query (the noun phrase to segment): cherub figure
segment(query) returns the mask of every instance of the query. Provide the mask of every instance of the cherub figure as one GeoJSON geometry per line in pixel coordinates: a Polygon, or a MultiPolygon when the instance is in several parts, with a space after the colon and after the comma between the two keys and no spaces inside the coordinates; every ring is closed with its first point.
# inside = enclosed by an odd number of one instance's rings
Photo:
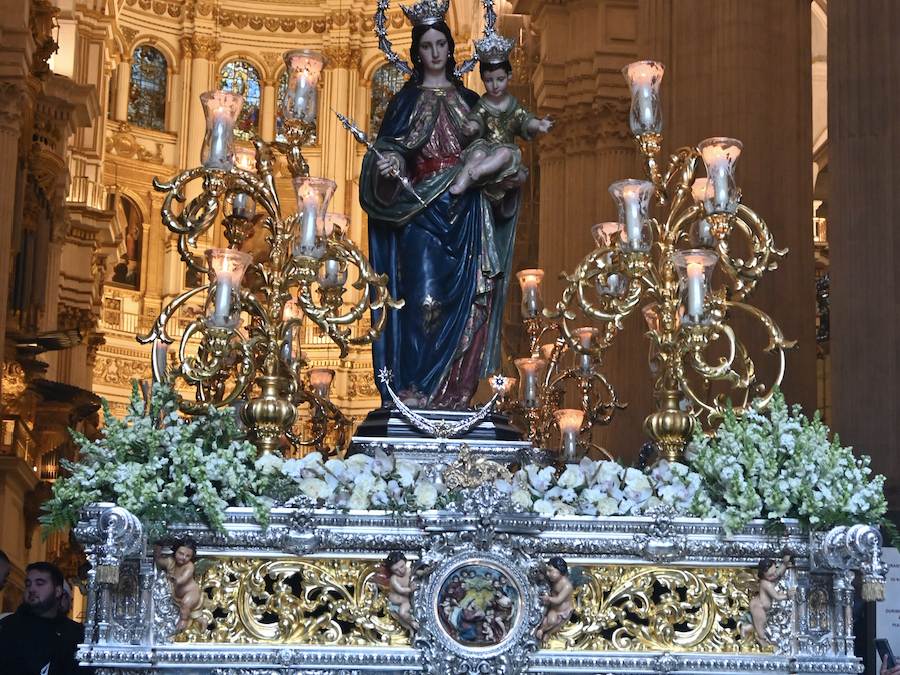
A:
{"type": "Polygon", "coordinates": [[[389,610],[392,616],[406,629],[414,634],[419,627],[418,622],[414,620],[412,614],[411,597],[413,592],[418,588],[418,584],[411,577],[410,567],[404,554],[399,551],[392,551],[387,557],[384,564],[388,577],[387,585],[388,589],[389,610]]]}
{"type": "Polygon", "coordinates": [[[192,539],[183,539],[173,543],[171,555],[161,553],[163,548],[159,545],[154,546],[154,559],[158,567],[166,571],[172,588],[172,594],[180,609],[180,618],[176,625],[176,632],[183,632],[192,620],[196,622],[201,632],[205,631],[208,626],[208,620],[202,611],[205,603],[199,584],[194,577],[195,566],[192,560],[196,550],[196,545],[192,539]]]}
{"type": "Polygon", "coordinates": [[[550,583],[550,594],[538,596],[541,602],[549,606],[536,634],[537,639],[541,641],[546,640],[563,627],[574,611],[574,587],[568,576],[568,565],[559,555],[548,559],[546,574],[547,578],[550,583]]]}
{"type": "MultiPolygon", "coordinates": [[[[522,165],[521,151],[514,143],[516,135],[531,141],[538,132],[548,132],[554,123],[548,116],[541,120],[522,106],[507,90],[512,69],[508,56],[515,41],[506,39],[489,29],[482,40],[475,41],[475,50],[480,62],[480,75],[487,91],[471,109],[463,129],[465,136],[477,138],[459,155],[462,166],[449,192],[455,195],[461,194],[472,185],[519,185],[525,182],[528,172],[522,165]]],[[[502,190],[485,190],[493,198],[502,196],[502,190]]]]}
{"type": "Polygon", "coordinates": [[[758,568],[759,588],[758,594],[751,600],[749,612],[741,618],[740,633],[742,638],[746,638],[752,631],[756,631],[756,640],[760,647],[764,649],[768,648],[769,644],[766,634],[766,630],[768,614],[772,607],[773,601],[781,601],[794,597],[796,589],[789,589],[784,595],[777,589],[777,583],[787,570],[793,563],[791,555],[784,555],[779,565],[775,560],[767,558],[760,561],[758,568]]]}

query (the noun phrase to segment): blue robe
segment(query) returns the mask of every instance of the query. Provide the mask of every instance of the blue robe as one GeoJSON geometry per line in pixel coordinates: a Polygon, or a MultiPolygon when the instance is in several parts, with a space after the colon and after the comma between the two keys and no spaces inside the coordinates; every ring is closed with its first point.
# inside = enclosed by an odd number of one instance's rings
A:
{"type": "MultiPolygon", "coordinates": [[[[478,380],[498,369],[503,306],[508,285],[519,202],[519,190],[510,191],[502,204],[493,206],[479,187],[454,197],[448,191],[462,165],[453,157],[454,164],[425,175],[415,187],[426,203],[425,207],[391,180],[380,177],[373,152],[363,159],[360,187],[360,202],[369,216],[369,257],[376,271],[388,274],[391,295],[406,302],[402,309],[390,313],[383,337],[372,346],[376,375],[384,365],[393,372],[393,390],[418,397],[423,404],[429,405],[450,376],[453,363],[467,353],[473,334],[486,323],[487,338],[480,365],[466,384],[473,392],[478,380]]],[[[398,152],[406,162],[407,174],[415,169],[416,159],[436,128],[441,105],[448,114],[458,139],[464,139],[461,128],[478,95],[467,89],[430,90],[407,85],[392,98],[375,145],[378,150],[398,152]]],[[[377,376],[383,399],[388,400],[377,376]]]]}

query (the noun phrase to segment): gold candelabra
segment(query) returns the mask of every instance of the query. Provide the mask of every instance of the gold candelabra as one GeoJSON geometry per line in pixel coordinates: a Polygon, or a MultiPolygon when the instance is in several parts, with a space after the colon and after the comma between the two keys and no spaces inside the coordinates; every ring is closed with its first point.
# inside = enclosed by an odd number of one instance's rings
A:
{"type": "Polygon", "coordinates": [[[142,343],[154,342],[153,379],[174,384],[179,378],[196,389],[196,401],[178,397],[181,410],[187,414],[243,401],[239,414],[260,454],[274,453],[287,446],[312,446],[328,454],[343,449],[351,423],[328,398],[331,376],[312,368],[304,378],[305,361],[300,346],[299,333],[304,315],[340,348],[341,358],[347,355],[350,344],[367,344],[381,336],[385,314],[361,336],[351,337],[349,325],[359,322],[371,308],[402,307],[386,290],[386,277],[376,274],[364,254],[346,236],[349,220],[326,211],[337,184],[325,178],[311,177],[301,149],[311,132],[317,112],[316,85],[326,59],[317,53],[299,49],[283,55],[291,77],[282,107],[287,128],[287,143],[277,145],[287,156],[298,206],[295,214],[283,215],[274,180],[275,160],[271,146],[256,135],[253,149],[235,149],[233,130],[244,100],[232,92],[216,91],[200,95],[208,125],[201,152],[202,167],[191,169],[166,182],[154,181],[154,188],[166,193],[161,209],[164,226],[178,235],[178,249],[185,264],[210,279],[210,283],[181,293],[162,310],[149,334],[137,338],[142,343]],[[170,320],[189,299],[205,292],[205,312],[185,327],[174,367],[167,368],[167,350],[173,340],[166,328],[170,320]],[[229,247],[207,249],[205,267],[191,253],[199,238],[220,222],[229,247]],[[311,410],[311,438],[305,440],[292,430],[298,418],[297,406],[308,403],[311,410]],[[249,238],[258,236],[266,239],[268,253],[254,256],[240,249],[249,238]],[[355,268],[358,300],[346,307],[344,297],[349,268],[355,268]],[[177,213],[173,202],[186,202],[185,185],[202,178],[202,191],[177,213]]]}
{"type": "Polygon", "coordinates": [[[577,462],[587,449],[591,447],[613,459],[605,449],[581,438],[583,432],[610,423],[616,409],[623,409],[627,406],[620,403],[612,385],[600,371],[602,363],[599,353],[593,348],[600,332],[596,327],[583,327],[572,331],[570,344],[562,322],[549,322],[543,313],[541,285],[544,272],[538,268],[519,271],[518,276],[523,295],[521,311],[529,336],[529,356],[515,360],[519,378],[506,378],[503,390],[494,389],[500,392],[500,410],[508,414],[524,428],[525,438],[539,448],[549,449],[555,428],[559,431],[559,461],[565,463],[577,462]],[[576,408],[561,408],[567,387],[573,383],[577,389],[580,406],[576,408]],[[518,382],[519,400],[510,400],[507,393],[518,382]],[[564,358],[569,350],[575,352],[574,361],[564,358]]]}
{"type": "Polygon", "coordinates": [[[730,407],[739,412],[766,405],[784,374],[784,351],[796,345],[786,339],[770,316],[745,302],[764,273],[774,269],[787,251],[776,248],[766,223],[742,202],[733,172],[742,144],[731,138],[710,138],[694,147],[683,147],[671,155],[664,170],[660,164],[662,119],[658,93],[664,70],[663,64],[646,61],[631,64],[622,70],[632,91],[631,129],[642,152],[649,181],[624,180],[609,187],[619,209],[619,221],[593,226],[597,248],[586,256],[571,275],[564,275],[564,291],[555,311],[544,311],[548,318],[556,321],[567,344],[599,359],[618,333],[624,319],[641,306],[648,324],[657,411],[646,418],[644,426],[663,458],[679,462],[700,414],[713,423],[730,407]],[[754,401],[756,370],[747,348],[737,337],[730,321],[740,311],[759,321],[770,340],[765,350],[781,361],[775,382],[754,401]],[[601,325],[592,344],[587,344],[570,326],[577,311],[601,325]],[[736,404],[713,391],[713,382],[725,382],[743,393],[736,404]],[[732,238],[740,234],[750,252],[744,260],[732,254],[732,238]],[[669,209],[661,220],[649,217],[649,203],[654,196],[658,204],[669,209]],[[718,266],[726,283],[712,291],[713,271],[718,266]],[[707,177],[697,177],[702,161],[707,177]],[[710,358],[710,348],[716,350],[716,357],[710,358]]]}

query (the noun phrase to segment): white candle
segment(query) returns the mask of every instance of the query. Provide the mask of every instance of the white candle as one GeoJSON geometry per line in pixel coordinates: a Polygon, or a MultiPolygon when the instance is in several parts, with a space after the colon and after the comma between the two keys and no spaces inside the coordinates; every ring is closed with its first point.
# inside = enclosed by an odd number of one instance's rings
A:
{"type": "Polygon", "coordinates": [[[228,161],[228,129],[230,125],[230,119],[226,110],[220,106],[214,113],[210,135],[209,152],[205,168],[229,170],[228,161]]]}
{"type": "Polygon", "coordinates": [[[523,294],[521,308],[523,318],[527,319],[531,319],[539,317],[543,308],[542,306],[541,285],[543,275],[543,271],[538,269],[524,270],[517,273],[523,294]]]}
{"type": "Polygon", "coordinates": [[[624,206],[625,226],[628,242],[636,249],[642,240],[643,221],[641,211],[641,200],[637,189],[626,189],[623,198],[624,206]]]}
{"type": "Polygon", "coordinates": [[[214,310],[216,318],[222,321],[227,321],[230,316],[231,302],[231,296],[233,284],[233,276],[229,259],[225,256],[222,261],[222,270],[216,273],[216,294],[214,310]]]}
{"type": "Polygon", "coordinates": [[[686,312],[689,317],[698,317],[702,315],[704,294],[703,291],[703,265],[700,263],[687,263],[687,275],[688,279],[687,292],[686,312]]]}
{"type": "Polygon", "coordinates": [[[295,89],[293,93],[293,97],[292,104],[294,115],[296,119],[305,119],[305,114],[307,111],[309,95],[308,76],[304,69],[297,80],[295,89]]]}
{"type": "Polygon", "coordinates": [[[312,256],[316,251],[317,224],[318,206],[315,193],[311,191],[303,198],[303,207],[301,216],[300,233],[296,254],[302,256],[312,256]]]}

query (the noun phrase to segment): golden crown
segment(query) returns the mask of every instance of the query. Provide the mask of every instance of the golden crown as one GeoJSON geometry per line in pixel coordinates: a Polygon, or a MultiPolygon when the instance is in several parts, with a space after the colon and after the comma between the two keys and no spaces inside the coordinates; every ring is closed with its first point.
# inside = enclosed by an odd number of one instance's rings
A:
{"type": "Polygon", "coordinates": [[[515,39],[511,39],[505,38],[492,30],[486,30],[484,39],[478,40],[474,40],[475,50],[478,60],[484,63],[500,63],[507,60],[512,49],[515,44],[515,39]]]}
{"type": "Polygon", "coordinates": [[[449,8],[449,0],[442,1],[438,0],[421,0],[408,7],[399,5],[413,26],[428,25],[432,25],[445,20],[445,16],[449,8]]]}

